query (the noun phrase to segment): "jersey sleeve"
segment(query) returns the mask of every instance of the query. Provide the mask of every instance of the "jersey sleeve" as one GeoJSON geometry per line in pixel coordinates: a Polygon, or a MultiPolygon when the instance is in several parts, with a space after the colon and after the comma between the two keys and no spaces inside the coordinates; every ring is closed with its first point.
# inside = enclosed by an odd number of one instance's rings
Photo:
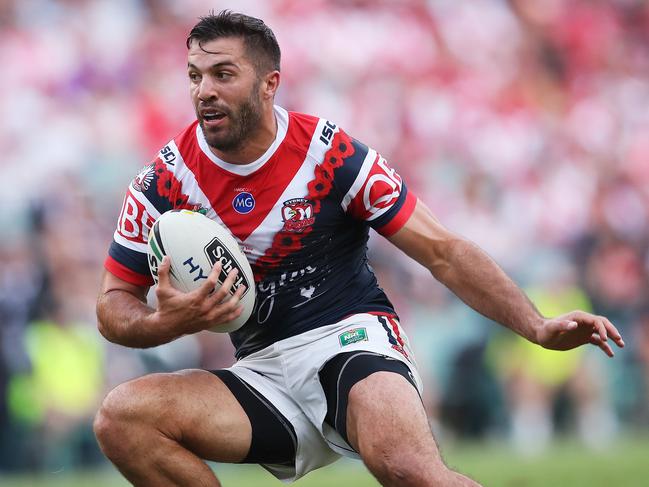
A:
{"type": "Polygon", "coordinates": [[[402,228],[414,211],[417,199],[415,195],[410,192],[400,176],[379,153],[356,140],[347,136],[343,131],[339,131],[334,138],[334,148],[336,143],[349,144],[351,148],[342,160],[342,166],[335,171],[335,183],[342,195],[341,206],[346,213],[356,219],[365,222],[381,234],[387,237],[392,235],[402,228]]]}
{"type": "Polygon", "coordinates": [[[151,286],[154,282],[149,270],[147,254],[147,244],[149,231],[157,218],[163,213],[173,208],[170,196],[173,192],[175,178],[160,155],[152,163],[145,166],[129,185],[123,202],[118,221],[104,266],[110,272],[116,276],[132,284],[142,286],[151,286]]]}

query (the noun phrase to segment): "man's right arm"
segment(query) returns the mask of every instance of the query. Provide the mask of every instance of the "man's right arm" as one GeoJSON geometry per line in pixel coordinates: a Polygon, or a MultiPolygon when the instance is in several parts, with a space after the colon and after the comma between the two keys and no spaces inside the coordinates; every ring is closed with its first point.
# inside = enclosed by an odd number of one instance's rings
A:
{"type": "Polygon", "coordinates": [[[183,335],[197,332],[232,320],[239,316],[242,310],[239,301],[246,287],[242,286],[231,297],[229,291],[234,283],[237,273],[236,269],[230,272],[225,282],[215,291],[221,266],[217,264],[201,287],[188,293],[176,290],[171,285],[169,275],[169,261],[166,256],[158,270],[159,283],[156,289],[158,305],[155,309],[145,304],[148,287],[131,284],[105,270],[96,307],[99,331],[107,340],[125,346],[137,348],[147,348],[167,343],[183,335]]]}
{"type": "Polygon", "coordinates": [[[165,330],[156,325],[153,318],[155,310],[146,304],[146,297],[149,287],[133,285],[121,279],[108,271],[104,271],[96,308],[99,332],[109,341],[126,346],[140,348],[146,348],[169,342],[174,338],[165,330]]]}

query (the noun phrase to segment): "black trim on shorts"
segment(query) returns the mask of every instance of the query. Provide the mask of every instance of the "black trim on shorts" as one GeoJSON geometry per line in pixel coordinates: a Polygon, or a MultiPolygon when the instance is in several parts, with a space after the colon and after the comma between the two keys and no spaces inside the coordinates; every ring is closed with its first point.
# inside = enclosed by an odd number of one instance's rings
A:
{"type": "MultiPolygon", "coordinates": [[[[319,372],[320,381],[322,385],[327,402],[327,412],[325,418],[325,422],[337,431],[345,441],[349,444],[346,421],[347,417],[348,395],[353,385],[375,372],[384,371],[397,373],[405,378],[417,389],[412,373],[405,363],[387,356],[372,352],[359,350],[337,354],[328,361],[319,372]]],[[[348,449],[340,445],[335,445],[341,448],[348,449]]]]}
{"type": "Polygon", "coordinates": [[[211,370],[210,372],[219,377],[230,390],[242,407],[247,415],[252,426],[252,437],[250,449],[246,457],[239,463],[267,464],[294,465],[297,447],[297,437],[294,427],[278,409],[250,385],[229,370],[211,370]]]}

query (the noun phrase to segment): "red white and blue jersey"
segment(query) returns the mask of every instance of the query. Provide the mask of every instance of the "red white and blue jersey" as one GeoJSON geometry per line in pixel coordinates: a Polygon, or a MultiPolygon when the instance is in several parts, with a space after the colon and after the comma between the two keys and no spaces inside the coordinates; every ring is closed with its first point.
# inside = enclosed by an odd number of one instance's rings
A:
{"type": "Polygon", "coordinates": [[[336,322],[351,314],[365,312],[394,313],[393,306],[379,286],[366,256],[370,226],[386,237],[401,229],[414,210],[416,199],[407,189],[401,178],[378,153],[352,138],[328,120],[275,108],[278,129],[275,141],[261,158],[250,164],[234,165],[221,160],[210,151],[198,122],[194,122],[162,149],[152,163],[144,167],[128,188],[105,267],[116,276],[132,284],[148,286],[153,284],[147,261],[148,230],[161,214],[171,209],[189,209],[200,211],[229,229],[248,258],[255,276],[257,296],[254,313],[244,326],[231,334],[237,357],[245,356],[279,340],[336,322]]]}

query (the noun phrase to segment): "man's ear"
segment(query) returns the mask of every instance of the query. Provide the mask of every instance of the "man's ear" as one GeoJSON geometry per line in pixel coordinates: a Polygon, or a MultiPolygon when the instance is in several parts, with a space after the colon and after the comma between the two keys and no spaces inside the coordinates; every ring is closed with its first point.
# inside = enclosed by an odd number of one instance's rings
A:
{"type": "Polygon", "coordinates": [[[263,77],[263,81],[261,86],[262,90],[262,96],[264,99],[268,99],[272,100],[274,98],[280,84],[280,71],[275,70],[268,73],[263,77]]]}

